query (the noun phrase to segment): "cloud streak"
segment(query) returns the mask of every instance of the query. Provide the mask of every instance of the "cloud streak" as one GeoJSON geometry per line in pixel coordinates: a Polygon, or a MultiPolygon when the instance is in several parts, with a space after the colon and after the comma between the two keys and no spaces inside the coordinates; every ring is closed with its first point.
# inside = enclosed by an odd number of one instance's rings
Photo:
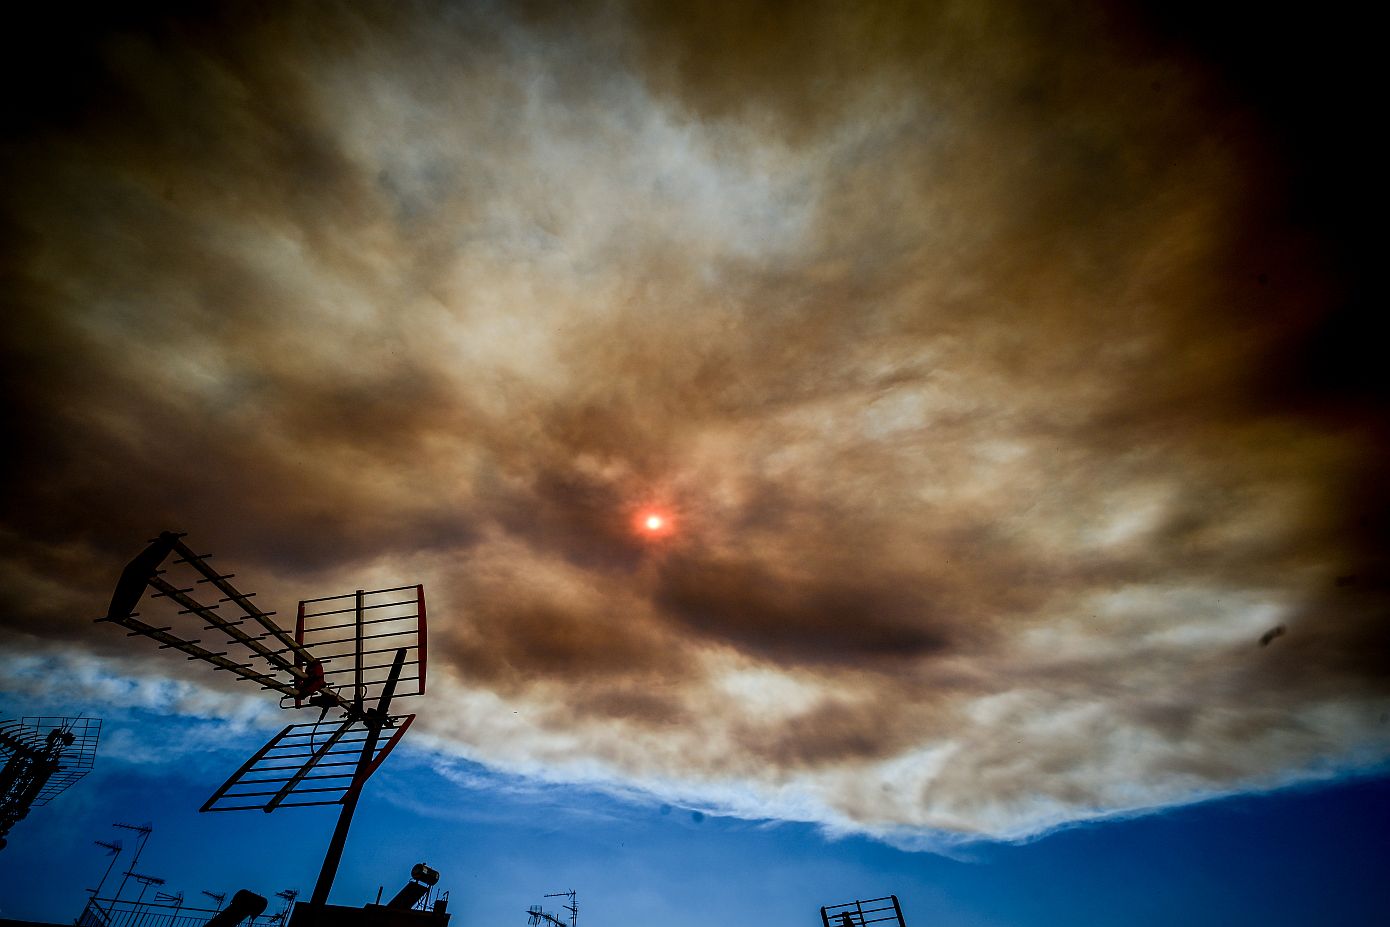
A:
{"type": "MultiPolygon", "coordinates": [[[[4,400],[24,454],[8,458],[0,540],[7,678],[33,653],[130,654],[95,618],[120,567],[156,529],[185,528],[271,602],[420,580],[430,592],[434,682],[419,723],[439,746],[513,773],[647,790],[692,805],[912,840],[1025,836],[1070,823],[1368,766],[1390,747],[1382,502],[1368,486],[1386,456],[1373,390],[1334,389],[1309,371],[1345,290],[1313,234],[1289,220],[1271,130],[1203,61],[1146,33],[1141,15],[1081,11],[1063,21],[1011,5],[870,8],[612,5],[555,10],[420,2],[378,11],[300,7],[110,24],[68,48],[75,74],[100,74],[27,123],[6,146],[4,400]],[[634,514],[655,505],[676,527],[659,542],[632,531],[634,514]]],[[[174,672],[153,654],[139,673],[174,672]]]]}

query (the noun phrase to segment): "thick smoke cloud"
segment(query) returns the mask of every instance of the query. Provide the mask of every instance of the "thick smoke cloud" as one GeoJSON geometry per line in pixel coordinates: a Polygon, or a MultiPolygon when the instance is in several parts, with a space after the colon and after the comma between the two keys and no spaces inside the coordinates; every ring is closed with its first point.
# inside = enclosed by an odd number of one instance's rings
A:
{"type": "MultiPolygon", "coordinates": [[[[1357,263],[1331,213],[1306,209],[1308,153],[1249,84],[1138,10],[1025,4],[533,5],[416,3],[374,8],[242,4],[109,19],[77,34],[38,24],[27,77],[39,92],[5,134],[3,399],[11,429],[0,537],[6,677],[32,679],[35,664],[94,693],[90,659],[129,660],[132,642],[94,625],[119,569],[154,531],[181,527],[274,606],[366,585],[424,581],[431,596],[433,683],[419,721],[430,743],[508,770],[640,791],[751,816],[796,819],[913,842],[948,834],[1024,837],[1053,826],[1371,766],[1390,748],[1387,625],[1379,381],[1335,370],[1338,352],[1360,364],[1357,263]],[[670,535],[643,539],[633,519],[649,506],[669,514],[670,535]]],[[[142,672],[188,681],[203,675],[151,652],[142,672]]]]}

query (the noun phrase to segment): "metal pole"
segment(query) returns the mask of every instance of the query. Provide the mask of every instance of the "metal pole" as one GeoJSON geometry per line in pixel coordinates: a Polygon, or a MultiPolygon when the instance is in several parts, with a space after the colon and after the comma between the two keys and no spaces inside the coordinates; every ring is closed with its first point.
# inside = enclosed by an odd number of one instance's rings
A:
{"type": "MultiPolygon", "coordinates": [[[[93,898],[98,898],[102,889],[114,866],[119,859],[123,849],[119,844],[115,844],[108,867],[98,885],[95,889],[88,889],[92,894],[93,898]]],[[[110,845],[107,845],[98,843],[98,845],[105,846],[110,850],[110,845]]]]}
{"type": "Polygon", "coordinates": [[[359,589],[356,592],[355,603],[355,680],[356,690],[354,696],[354,702],[358,714],[362,714],[365,691],[363,675],[364,597],[364,591],[359,589]]]}
{"type": "Polygon", "coordinates": [[[310,902],[314,924],[318,927],[327,927],[323,913],[342,855],[354,812],[375,755],[375,749],[383,726],[388,720],[389,706],[406,658],[406,648],[397,649],[390,673],[384,687],[376,710],[365,717],[369,733],[357,763],[353,784],[343,799],[343,807],[332,837],[310,902]]]}
{"type": "Polygon", "coordinates": [[[115,827],[122,828],[135,831],[140,834],[139,842],[135,851],[133,859],[125,873],[113,899],[113,904],[120,899],[123,890],[138,864],[141,855],[152,830],[148,825],[139,826],[116,823],[115,827]]]}

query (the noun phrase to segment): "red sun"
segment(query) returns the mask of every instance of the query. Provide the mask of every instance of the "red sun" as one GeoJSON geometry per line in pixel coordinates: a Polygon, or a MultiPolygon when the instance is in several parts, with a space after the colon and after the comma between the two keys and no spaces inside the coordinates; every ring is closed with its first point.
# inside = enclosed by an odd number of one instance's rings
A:
{"type": "Polygon", "coordinates": [[[669,535],[673,529],[672,521],[669,515],[659,511],[647,509],[638,513],[635,521],[635,525],[639,533],[649,538],[660,538],[669,535]]]}

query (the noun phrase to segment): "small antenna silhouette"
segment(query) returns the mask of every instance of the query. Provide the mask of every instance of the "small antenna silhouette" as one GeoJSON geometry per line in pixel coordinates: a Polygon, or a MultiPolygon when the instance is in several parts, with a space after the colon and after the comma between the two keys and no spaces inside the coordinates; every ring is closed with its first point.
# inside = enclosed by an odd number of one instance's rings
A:
{"type": "Polygon", "coordinates": [[[570,920],[569,924],[552,913],[544,911],[540,905],[533,905],[527,908],[528,922],[529,927],[574,927],[577,917],[578,909],[575,891],[547,894],[543,897],[567,897],[570,903],[563,907],[570,912],[570,920]]]}
{"type": "Polygon", "coordinates": [[[564,897],[568,899],[568,903],[563,906],[565,910],[569,912],[570,927],[577,927],[577,917],[578,913],[577,894],[576,890],[570,890],[565,892],[547,894],[543,897],[564,897]]]}
{"type": "Polygon", "coordinates": [[[112,825],[117,828],[129,830],[138,834],[139,841],[133,857],[112,900],[118,902],[129,879],[134,876],[134,870],[153,830],[152,824],[135,825],[118,822],[112,825]]]}
{"type": "Polygon", "coordinates": [[[166,884],[166,880],[155,876],[137,873],[130,873],[131,877],[141,884],[141,890],[135,901],[135,913],[138,915],[142,911],[145,892],[152,886],[160,886],[166,884]]]}
{"type": "Polygon", "coordinates": [[[94,844],[107,850],[110,861],[103,875],[96,888],[86,890],[95,898],[99,896],[104,885],[120,855],[123,850],[123,846],[120,840],[110,841],[95,840],[94,844]]]}
{"type": "Polygon", "coordinates": [[[280,927],[284,927],[288,924],[295,902],[299,895],[298,889],[286,889],[276,893],[276,897],[281,898],[285,903],[281,911],[275,918],[274,922],[280,927]]]}
{"type": "Polygon", "coordinates": [[[866,927],[873,924],[884,923],[894,923],[900,927],[906,927],[897,895],[891,895],[884,897],[825,906],[820,909],[824,927],[866,927]]]}
{"type": "Polygon", "coordinates": [[[165,903],[173,903],[175,910],[175,916],[182,907],[184,900],[183,891],[174,893],[156,892],[155,897],[157,901],[165,903]]]}
{"type": "Polygon", "coordinates": [[[226,898],[226,894],[222,892],[214,892],[202,889],[201,893],[214,901],[215,905],[214,912],[220,912],[226,898]]]}

